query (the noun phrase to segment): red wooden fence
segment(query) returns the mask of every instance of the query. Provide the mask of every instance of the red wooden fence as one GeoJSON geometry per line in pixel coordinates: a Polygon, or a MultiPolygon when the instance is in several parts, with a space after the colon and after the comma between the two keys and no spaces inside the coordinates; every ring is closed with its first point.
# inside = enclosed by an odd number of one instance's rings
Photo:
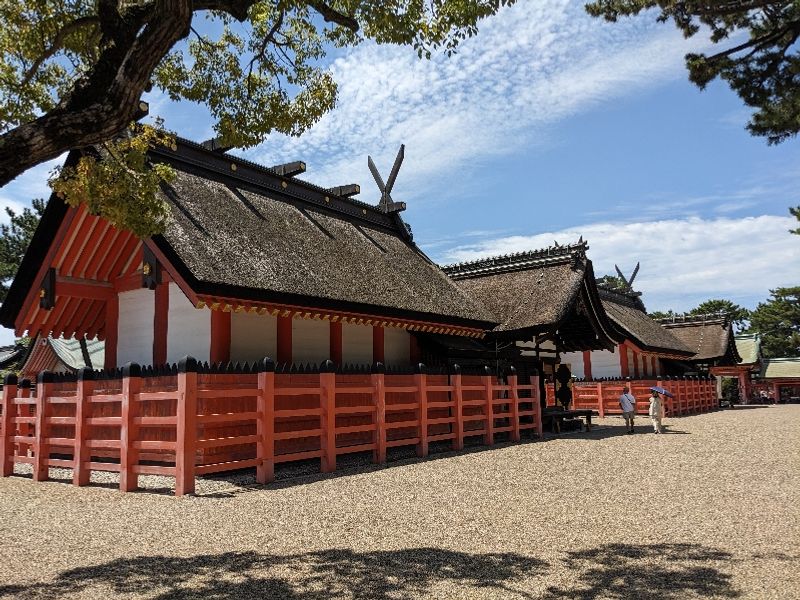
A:
{"type": "Polygon", "coordinates": [[[194,492],[195,476],[254,467],[258,483],[273,481],[275,464],[319,457],[323,473],[336,470],[337,455],[371,450],[374,462],[386,462],[387,448],[414,445],[418,456],[427,456],[430,442],[449,441],[455,450],[463,450],[465,437],[480,436],[484,444],[492,445],[498,433],[507,433],[511,441],[519,441],[523,429],[542,433],[537,377],[528,385],[520,385],[512,372],[502,384],[492,375],[432,374],[384,374],[379,364],[373,373],[342,374],[333,372],[331,362],[318,373],[276,373],[272,361],[262,361],[260,368],[238,373],[219,373],[199,367],[194,359],[185,358],[177,368],[156,373],[133,364],[112,373],[98,373],[86,369],[71,377],[42,372],[33,391],[29,381],[7,376],[3,390],[0,420],[0,462],[3,477],[12,475],[14,463],[31,463],[35,481],[47,479],[49,466],[72,468],[74,485],[87,485],[91,471],[120,472],[120,490],[137,490],[139,474],[174,475],[176,496],[194,492]]]}
{"type": "MultiPolygon", "coordinates": [[[[719,408],[719,400],[717,396],[716,380],[712,378],[695,377],[645,380],[630,380],[586,381],[574,382],[572,387],[573,401],[571,408],[595,410],[601,417],[622,413],[619,402],[623,387],[627,385],[636,399],[637,414],[648,414],[649,406],[650,388],[656,386],[662,387],[673,394],[673,398],[667,397],[664,404],[667,416],[678,416],[702,413],[719,408]]],[[[546,383],[547,405],[552,406],[556,405],[554,384],[546,383]]]]}

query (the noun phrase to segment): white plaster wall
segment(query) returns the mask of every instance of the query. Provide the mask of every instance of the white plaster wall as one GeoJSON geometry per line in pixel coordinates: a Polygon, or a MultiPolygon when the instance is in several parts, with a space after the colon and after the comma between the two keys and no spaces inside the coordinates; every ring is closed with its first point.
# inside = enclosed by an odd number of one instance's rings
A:
{"type": "Polygon", "coordinates": [[[328,320],[301,319],[297,318],[292,320],[292,358],[294,363],[319,363],[330,358],[330,325],[328,320]]]}
{"type": "Polygon", "coordinates": [[[349,323],[342,323],[342,359],[345,364],[364,364],[371,365],[373,361],[373,326],[368,326],[349,323]]]}
{"type": "Polygon", "coordinates": [[[408,365],[410,362],[410,334],[405,330],[400,328],[386,327],[384,333],[384,360],[386,365],[408,365]]]}
{"type": "Polygon", "coordinates": [[[169,282],[169,299],[167,345],[167,362],[174,363],[188,355],[193,357],[200,361],[208,361],[210,356],[210,333],[211,311],[207,309],[196,309],[175,283],[169,282]]]}
{"type": "Polygon", "coordinates": [[[258,361],[267,356],[276,361],[277,349],[277,318],[268,314],[262,315],[243,312],[238,313],[234,312],[231,316],[231,362],[249,362],[258,361]]]}
{"type": "Polygon", "coordinates": [[[119,294],[119,310],[117,360],[119,367],[129,362],[135,362],[141,365],[151,365],[153,357],[155,293],[148,289],[143,288],[119,294]]]}
{"type": "Polygon", "coordinates": [[[621,377],[621,372],[619,358],[618,347],[615,347],[613,351],[601,350],[603,351],[592,351],[591,357],[592,371],[593,378],[612,377],[621,377]]]}
{"type": "Polygon", "coordinates": [[[582,352],[569,352],[561,355],[561,363],[569,366],[572,375],[579,378],[585,377],[585,372],[582,352]]]}

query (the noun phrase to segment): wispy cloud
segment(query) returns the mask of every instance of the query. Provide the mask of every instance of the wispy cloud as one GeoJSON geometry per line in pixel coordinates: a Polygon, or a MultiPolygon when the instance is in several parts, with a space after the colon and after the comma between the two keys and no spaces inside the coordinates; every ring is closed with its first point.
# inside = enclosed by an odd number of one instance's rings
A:
{"type": "Polygon", "coordinates": [[[556,241],[562,244],[576,241],[581,236],[590,243],[589,256],[593,262],[596,274],[614,273],[614,264],[619,265],[623,272],[631,272],[638,261],[642,263],[635,287],[642,291],[649,309],[690,309],[701,301],[713,297],[723,297],[751,306],[767,297],[769,289],[780,286],[798,285],[800,281],[800,239],[787,231],[797,223],[793,218],[765,215],[738,219],[724,218],[708,219],[692,218],[621,224],[604,222],[528,236],[514,236],[483,240],[477,243],[456,246],[434,255],[439,261],[448,263],[545,247],[556,241]]]}
{"type": "Polygon", "coordinates": [[[277,136],[247,154],[250,159],[269,164],[299,157],[309,162],[309,179],[327,186],[357,182],[367,191],[373,186],[366,165],[366,155],[371,153],[380,167],[388,171],[399,143],[407,143],[407,163],[397,184],[398,193],[405,198],[430,197],[437,191],[464,185],[480,173],[481,162],[547,141],[557,142],[557,134],[549,129],[552,124],[579,112],[656,85],[672,77],[683,76],[683,56],[700,42],[686,41],[672,28],[660,26],[645,18],[610,24],[586,16],[582,2],[565,0],[523,1],[482,23],[478,36],[466,42],[455,57],[420,61],[408,48],[364,44],[334,61],[330,68],[340,86],[338,106],[300,139],[277,136]]]}

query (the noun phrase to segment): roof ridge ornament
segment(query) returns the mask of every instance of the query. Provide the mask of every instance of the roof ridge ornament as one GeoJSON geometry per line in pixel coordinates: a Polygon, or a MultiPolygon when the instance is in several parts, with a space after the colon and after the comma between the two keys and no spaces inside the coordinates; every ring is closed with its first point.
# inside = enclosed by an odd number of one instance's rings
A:
{"type": "Polygon", "coordinates": [[[502,255],[498,255],[450,264],[441,266],[442,270],[447,274],[454,277],[484,274],[496,273],[511,269],[530,266],[537,264],[553,262],[563,262],[566,258],[575,266],[578,262],[586,258],[587,242],[581,237],[578,242],[570,244],[551,246],[545,248],[502,255]]]}
{"type": "Polygon", "coordinates": [[[381,193],[381,197],[378,206],[379,210],[385,213],[398,213],[406,209],[406,202],[394,202],[391,197],[391,193],[401,165],[404,159],[404,144],[401,144],[389,176],[385,184],[372,158],[368,154],[368,166],[381,193]]]}

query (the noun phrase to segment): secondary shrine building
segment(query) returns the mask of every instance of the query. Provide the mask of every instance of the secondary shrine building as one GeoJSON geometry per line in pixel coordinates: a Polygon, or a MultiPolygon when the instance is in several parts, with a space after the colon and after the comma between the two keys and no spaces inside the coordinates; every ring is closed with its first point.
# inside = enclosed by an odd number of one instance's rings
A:
{"type": "Polygon", "coordinates": [[[406,365],[419,359],[418,332],[460,338],[478,338],[496,325],[492,315],[451,280],[420,251],[395,207],[372,206],[294,178],[305,166],[268,168],[180,139],[175,147],[153,149],[151,159],[172,165],[178,178],[162,192],[172,214],[162,235],[142,240],[81,208],[73,208],[52,196],[0,313],[0,323],[30,336],[98,339],[105,340],[104,366],[108,368],[132,362],[146,365],[174,363],[187,354],[206,362],[255,361],[268,355],[280,363],[318,363],[329,358],[336,363],[406,365]]]}

